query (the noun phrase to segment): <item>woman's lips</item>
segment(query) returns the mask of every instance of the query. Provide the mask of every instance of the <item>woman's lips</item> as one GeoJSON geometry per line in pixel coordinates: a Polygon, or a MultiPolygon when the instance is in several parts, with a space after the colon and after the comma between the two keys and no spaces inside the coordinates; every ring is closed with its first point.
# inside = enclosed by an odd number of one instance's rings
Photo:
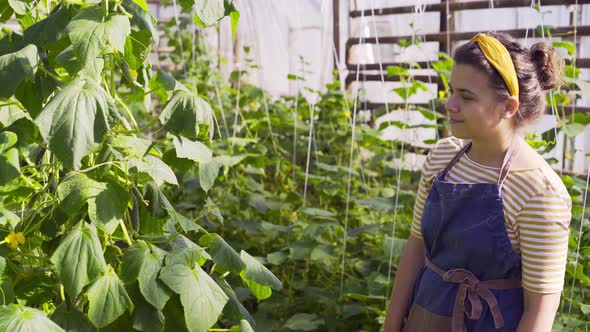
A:
{"type": "Polygon", "coordinates": [[[451,120],[450,118],[449,123],[454,124],[459,123],[463,123],[464,121],[452,119],[451,120]]]}

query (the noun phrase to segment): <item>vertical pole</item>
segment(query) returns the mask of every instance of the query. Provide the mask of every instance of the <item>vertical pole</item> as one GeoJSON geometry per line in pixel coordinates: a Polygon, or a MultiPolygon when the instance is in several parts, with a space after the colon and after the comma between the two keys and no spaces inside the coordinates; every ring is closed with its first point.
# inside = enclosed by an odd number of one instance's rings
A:
{"type": "MultiPolygon", "coordinates": [[[[441,0],[441,4],[440,19],[439,31],[442,33],[447,32],[448,20],[448,14],[447,10],[448,6],[448,0],[441,0]]],[[[444,44],[444,48],[442,47],[443,45],[441,45],[440,50],[442,52],[446,52],[448,55],[449,51],[449,42],[447,37],[447,41],[440,44],[444,44]]]]}
{"type": "Polygon", "coordinates": [[[335,47],[335,51],[333,67],[336,70],[338,70],[337,65],[338,61],[337,57],[341,56],[340,55],[340,19],[339,10],[340,12],[339,0],[333,0],[333,38],[335,47]]]}
{"type": "Polygon", "coordinates": [[[218,21],[217,26],[217,68],[220,72],[221,70],[221,51],[222,53],[221,44],[221,35],[222,31],[221,27],[221,23],[222,22],[218,21]]]}
{"type": "MultiPolygon", "coordinates": [[[[575,145],[577,138],[575,137],[568,138],[565,134],[564,137],[564,151],[562,159],[562,170],[573,171],[574,163],[576,155],[575,145]]],[[[580,7],[577,3],[572,6],[574,6],[569,18],[570,22],[570,26],[574,27],[574,32],[573,36],[567,36],[562,39],[564,40],[571,41],[574,45],[574,52],[571,66],[576,67],[576,59],[578,56],[577,33],[577,28],[579,21],[580,7]]],[[[573,113],[575,114],[576,101],[577,97],[576,96],[572,103],[573,107],[573,113]]]]}
{"type": "MultiPolygon", "coordinates": [[[[439,30],[442,34],[446,32],[446,39],[444,43],[444,48],[441,42],[440,52],[445,52],[449,55],[451,55],[451,48],[450,33],[451,27],[449,17],[450,10],[449,9],[449,2],[452,0],[441,0],[442,5],[440,15],[440,25],[439,30]]],[[[450,133],[448,129],[443,127],[442,129],[436,129],[438,132],[438,137],[442,138],[450,136],[450,133]]],[[[442,125],[442,119],[436,119],[437,125],[442,125]]]]}

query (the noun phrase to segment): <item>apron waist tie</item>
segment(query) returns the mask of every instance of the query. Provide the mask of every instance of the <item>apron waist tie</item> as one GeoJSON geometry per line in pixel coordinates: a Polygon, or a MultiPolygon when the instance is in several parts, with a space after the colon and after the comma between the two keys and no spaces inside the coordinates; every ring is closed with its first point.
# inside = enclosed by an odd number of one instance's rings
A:
{"type": "Polygon", "coordinates": [[[463,269],[456,269],[444,271],[435,265],[427,258],[425,258],[425,266],[442,277],[443,281],[459,284],[458,288],[458,292],[455,299],[452,316],[452,332],[464,332],[464,322],[463,315],[466,314],[469,319],[476,320],[480,319],[482,311],[482,304],[481,299],[483,298],[489,306],[494,322],[495,328],[498,329],[504,326],[504,321],[497,299],[489,289],[511,289],[521,287],[521,280],[517,279],[501,279],[481,281],[470,271],[463,269]],[[466,301],[470,304],[470,311],[466,311],[466,301]]]}

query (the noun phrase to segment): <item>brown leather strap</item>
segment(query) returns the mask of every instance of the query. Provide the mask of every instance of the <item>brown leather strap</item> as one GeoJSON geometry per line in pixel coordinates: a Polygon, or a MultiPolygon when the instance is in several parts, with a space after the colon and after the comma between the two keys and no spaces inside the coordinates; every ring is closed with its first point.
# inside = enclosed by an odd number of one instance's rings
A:
{"type": "Polygon", "coordinates": [[[517,137],[514,137],[512,142],[509,147],[504,158],[497,184],[501,187],[510,169],[513,159],[517,153],[518,151],[519,145],[519,141],[517,137]]]}
{"type": "Polygon", "coordinates": [[[453,158],[447,165],[443,171],[442,174],[442,178],[444,179],[454,165],[461,157],[471,146],[473,142],[469,142],[459,151],[456,154],[453,158]]]}
{"type": "Polygon", "coordinates": [[[444,281],[458,284],[458,292],[454,302],[452,318],[452,332],[464,332],[464,313],[469,318],[473,320],[478,320],[481,316],[483,306],[482,305],[481,298],[488,304],[494,321],[495,328],[498,329],[504,326],[504,320],[497,300],[490,289],[509,289],[521,287],[521,280],[517,279],[501,279],[481,281],[471,272],[460,268],[447,271],[444,271],[435,265],[427,258],[425,258],[425,265],[440,276],[444,281]],[[471,308],[470,312],[466,312],[466,300],[470,303],[471,308]]]}
{"type": "MultiPolygon", "coordinates": [[[[497,183],[500,187],[503,183],[509,172],[514,157],[517,153],[519,144],[518,140],[515,136],[504,157],[502,165],[497,183]]],[[[449,172],[456,163],[462,156],[465,153],[471,148],[473,142],[469,142],[459,151],[456,154],[450,162],[446,166],[442,173],[443,180],[449,172]]]]}

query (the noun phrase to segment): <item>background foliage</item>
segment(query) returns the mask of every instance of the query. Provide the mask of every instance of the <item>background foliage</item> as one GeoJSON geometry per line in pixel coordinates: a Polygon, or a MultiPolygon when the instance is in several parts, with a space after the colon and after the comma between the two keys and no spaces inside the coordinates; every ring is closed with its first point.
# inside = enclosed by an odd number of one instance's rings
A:
{"type": "MultiPolygon", "coordinates": [[[[171,74],[153,69],[148,58],[152,46],[161,36],[145,2],[138,0],[92,3],[61,2],[33,8],[32,3],[14,0],[0,7],[3,21],[14,13],[24,33],[2,31],[0,39],[0,114],[0,232],[6,238],[0,249],[1,290],[0,327],[9,331],[43,326],[49,330],[128,330],[155,331],[178,329],[196,331],[377,331],[381,326],[398,259],[409,231],[420,172],[401,170],[395,161],[407,147],[400,142],[382,141],[379,128],[359,124],[353,99],[336,80],[318,92],[305,87],[305,72],[288,75],[318,101],[311,104],[302,95],[275,97],[241,79],[257,69],[252,59],[226,80],[215,67],[216,60],[190,32],[191,25],[208,25],[227,15],[236,24],[239,14],[229,1],[180,1],[184,15],[160,28],[174,52],[160,56],[180,65],[171,74]]],[[[560,313],[554,330],[583,331],[589,326],[585,291],[590,284],[590,225],[580,229],[587,185],[582,178],[562,176],[574,202],[566,282],[560,313]]],[[[579,71],[568,66],[568,84],[550,98],[559,112],[556,130],[575,138],[590,122],[590,116],[582,113],[566,116],[562,107],[579,93],[588,95],[587,82],[578,81],[579,71]]],[[[403,77],[409,85],[393,91],[405,99],[425,87],[408,73],[418,65],[412,63],[388,69],[388,74],[403,77]]],[[[555,129],[528,137],[528,143],[543,153],[555,147],[555,129]]],[[[429,125],[440,131],[446,127],[445,115],[408,105],[436,123],[429,125]]],[[[446,84],[453,60],[442,53],[434,65],[446,84]]],[[[572,45],[556,42],[574,56],[572,45]]],[[[440,91],[436,104],[444,103],[445,91],[440,91]]],[[[391,122],[387,124],[410,129],[407,123],[391,122]]]]}

